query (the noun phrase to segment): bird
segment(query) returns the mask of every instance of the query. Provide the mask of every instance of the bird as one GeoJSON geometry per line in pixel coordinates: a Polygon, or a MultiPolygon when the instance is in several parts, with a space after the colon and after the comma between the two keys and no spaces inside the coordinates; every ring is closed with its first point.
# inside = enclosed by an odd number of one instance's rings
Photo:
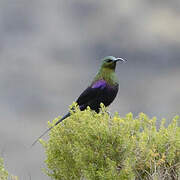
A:
{"type": "MultiPolygon", "coordinates": [[[[80,110],[82,111],[86,109],[89,106],[91,110],[93,110],[98,113],[99,113],[100,109],[100,104],[103,103],[105,107],[109,106],[112,103],[116,96],[118,92],[119,88],[119,82],[115,72],[117,62],[125,62],[128,60],[121,58],[117,58],[113,56],[107,56],[102,59],[102,61],[101,65],[99,69],[99,70],[93,80],[89,85],[80,95],[75,102],[76,102],[79,107],[80,110]]],[[[43,134],[36,139],[32,145],[32,146],[49,131],[54,127],[67,118],[71,115],[69,111],[67,114],[66,114],[60,119],[55,123],[55,125],[46,130],[43,134]]]]}

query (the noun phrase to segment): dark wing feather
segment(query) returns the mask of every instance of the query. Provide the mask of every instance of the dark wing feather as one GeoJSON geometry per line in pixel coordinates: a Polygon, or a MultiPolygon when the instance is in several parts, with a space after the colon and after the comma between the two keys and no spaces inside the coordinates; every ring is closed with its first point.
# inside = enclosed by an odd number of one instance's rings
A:
{"type": "Polygon", "coordinates": [[[85,109],[92,100],[94,100],[99,97],[99,96],[102,92],[103,90],[99,88],[96,88],[88,87],[79,97],[76,102],[77,102],[77,103],[79,106],[81,110],[85,109]]]}
{"type": "Polygon", "coordinates": [[[97,111],[99,110],[99,106],[100,102],[99,102],[101,98],[100,98],[104,93],[104,89],[106,89],[107,85],[105,81],[102,82],[98,81],[93,84],[93,85],[88,87],[79,97],[76,102],[79,106],[81,110],[83,110],[88,106],[90,106],[91,109],[97,111]]]}
{"type": "Polygon", "coordinates": [[[77,102],[79,106],[80,106],[87,103],[88,102],[92,99],[94,99],[99,93],[100,89],[94,89],[90,87],[87,88],[87,89],[83,91],[79,97],[76,102],[77,102]]]}

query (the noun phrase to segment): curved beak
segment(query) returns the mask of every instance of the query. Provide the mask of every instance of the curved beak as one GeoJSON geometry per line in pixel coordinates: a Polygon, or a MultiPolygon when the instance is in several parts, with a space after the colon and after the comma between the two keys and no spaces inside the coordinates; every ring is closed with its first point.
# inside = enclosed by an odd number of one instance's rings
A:
{"type": "Polygon", "coordinates": [[[123,63],[127,62],[127,60],[122,58],[116,58],[116,60],[114,61],[118,62],[119,61],[123,63]]]}
{"type": "Polygon", "coordinates": [[[118,62],[119,61],[123,63],[128,61],[127,60],[122,58],[116,58],[116,60],[114,61],[118,62]]]}

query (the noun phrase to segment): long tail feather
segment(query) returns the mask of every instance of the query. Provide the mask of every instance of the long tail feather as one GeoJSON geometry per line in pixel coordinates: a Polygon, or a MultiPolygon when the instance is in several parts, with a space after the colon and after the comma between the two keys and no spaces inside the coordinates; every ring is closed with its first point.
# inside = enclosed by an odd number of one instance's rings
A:
{"type": "Polygon", "coordinates": [[[34,146],[39,140],[41,138],[48,132],[57,125],[65,119],[70,116],[70,112],[69,112],[65,115],[59,120],[55,123],[55,125],[49,128],[40,136],[35,140],[31,146],[34,146]]]}

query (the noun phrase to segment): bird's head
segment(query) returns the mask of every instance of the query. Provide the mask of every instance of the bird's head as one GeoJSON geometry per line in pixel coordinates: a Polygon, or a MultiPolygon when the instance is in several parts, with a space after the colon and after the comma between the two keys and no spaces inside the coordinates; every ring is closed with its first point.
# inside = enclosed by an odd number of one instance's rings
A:
{"type": "Polygon", "coordinates": [[[107,56],[102,59],[102,63],[101,68],[110,69],[115,70],[116,66],[116,63],[119,62],[126,62],[127,60],[121,58],[117,58],[113,56],[107,56]]]}

